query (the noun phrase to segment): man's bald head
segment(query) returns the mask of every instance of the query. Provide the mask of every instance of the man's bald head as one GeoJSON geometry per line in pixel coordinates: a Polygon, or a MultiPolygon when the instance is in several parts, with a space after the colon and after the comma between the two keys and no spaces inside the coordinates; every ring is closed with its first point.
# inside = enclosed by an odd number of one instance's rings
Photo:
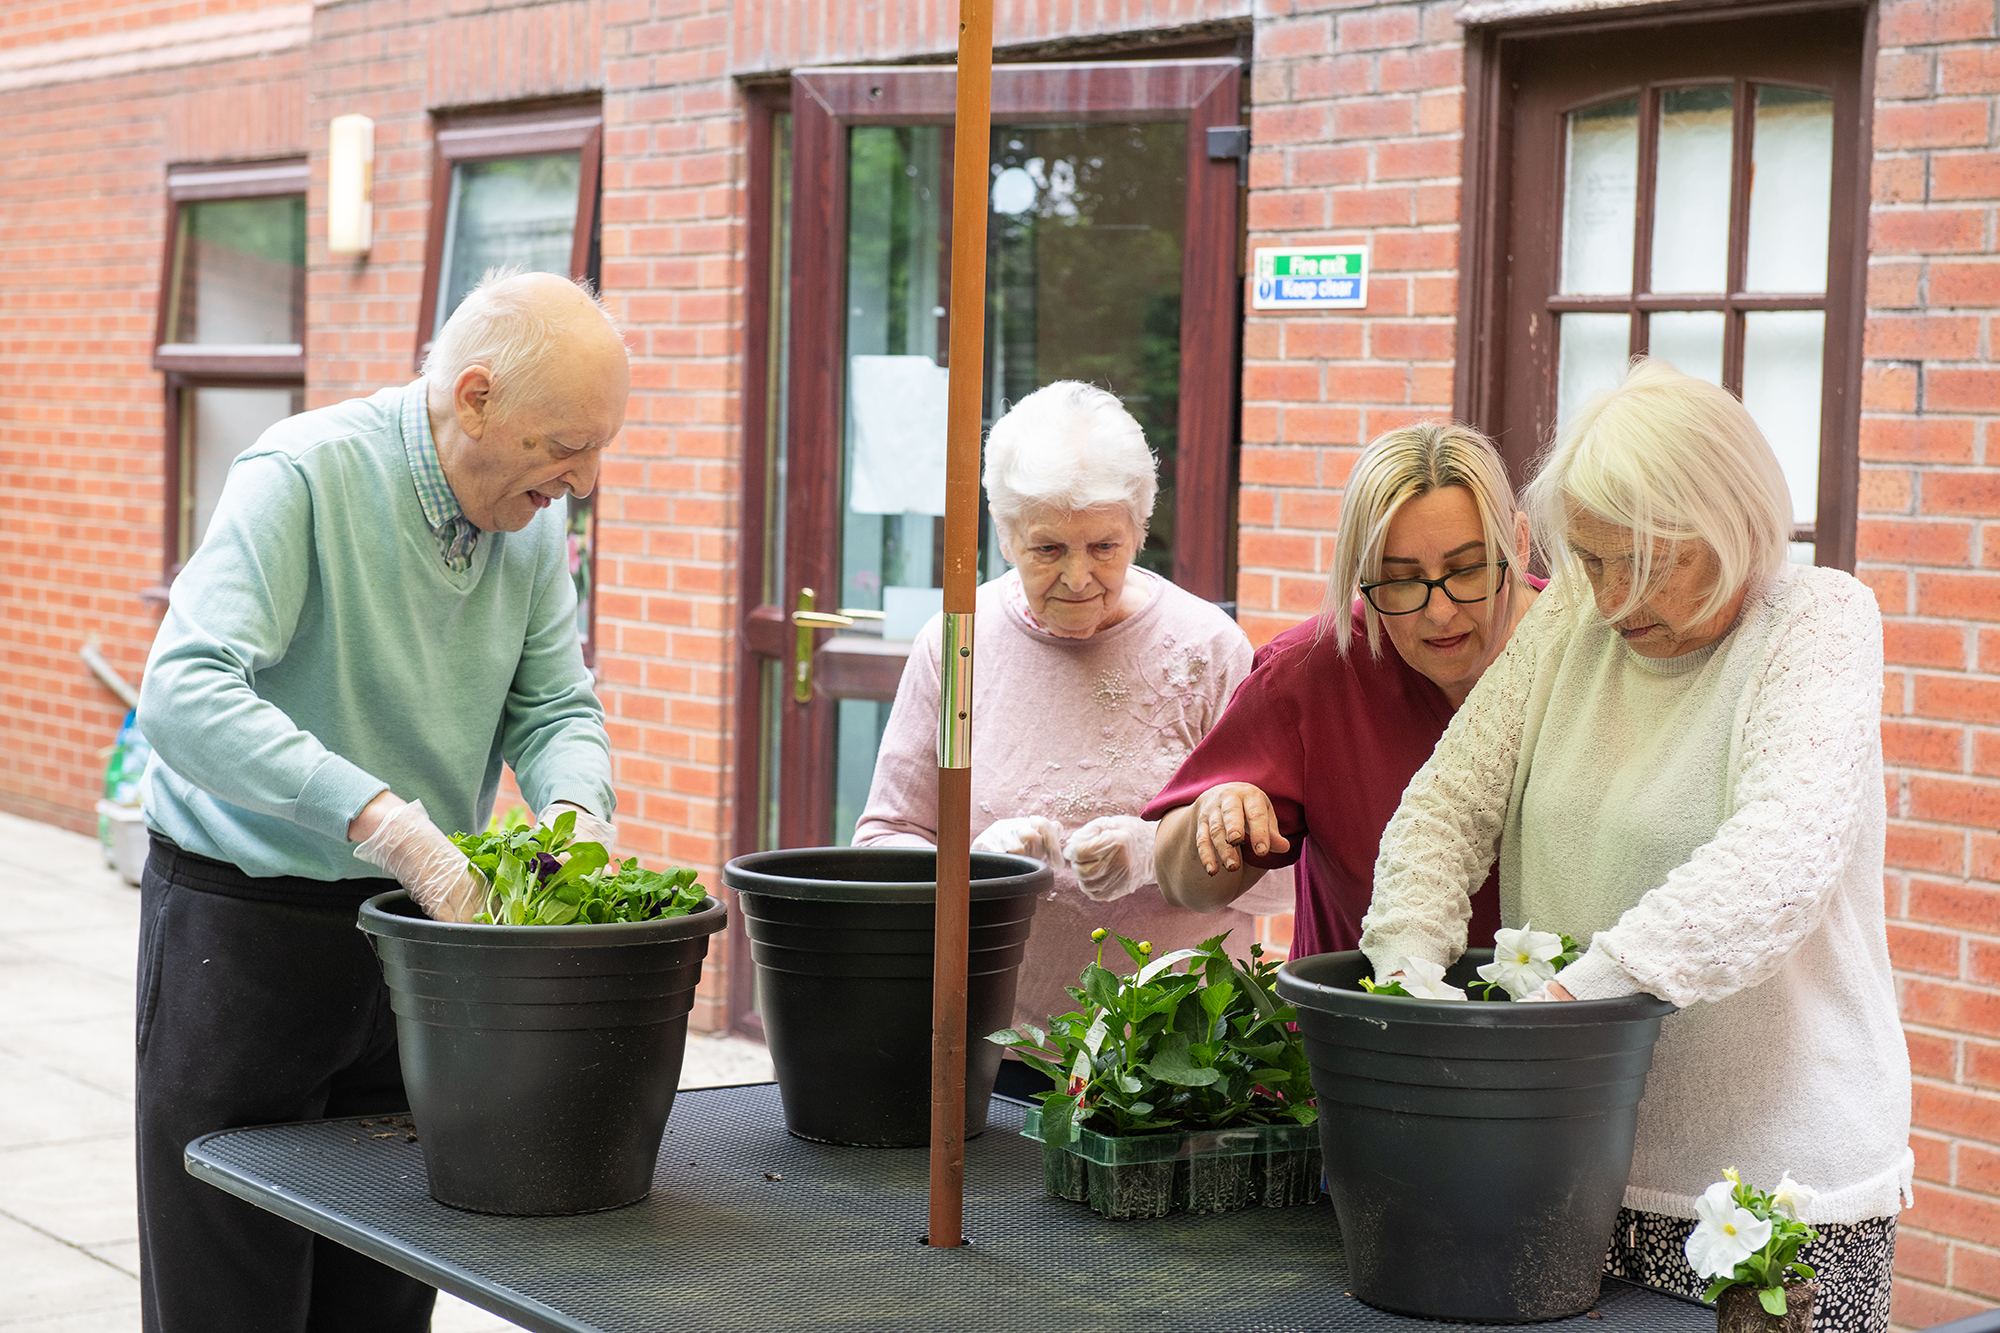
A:
{"type": "Polygon", "coordinates": [[[596,297],[580,284],[556,274],[490,270],[463,300],[437,336],[423,365],[428,397],[435,407],[450,401],[454,386],[468,367],[483,367],[490,384],[488,412],[497,419],[507,417],[542,399],[561,382],[626,374],[627,352],[614,320],[596,297]]]}

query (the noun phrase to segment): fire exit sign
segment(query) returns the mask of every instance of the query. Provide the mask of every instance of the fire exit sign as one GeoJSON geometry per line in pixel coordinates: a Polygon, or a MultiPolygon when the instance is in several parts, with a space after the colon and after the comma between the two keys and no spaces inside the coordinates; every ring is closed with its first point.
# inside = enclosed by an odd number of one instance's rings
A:
{"type": "Polygon", "coordinates": [[[1358,309],[1366,307],[1368,246],[1265,248],[1255,251],[1252,308],[1260,310],[1308,309],[1358,309]]]}

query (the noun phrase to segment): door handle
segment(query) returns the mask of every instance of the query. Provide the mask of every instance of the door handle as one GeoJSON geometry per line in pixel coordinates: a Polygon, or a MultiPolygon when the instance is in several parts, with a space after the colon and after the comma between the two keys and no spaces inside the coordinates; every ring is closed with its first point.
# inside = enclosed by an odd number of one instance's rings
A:
{"type": "Polygon", "coordinates": [[[859,620],[881,621],[885,614],[877,610],[841,608],[835,613],[815,611],[816,593],[812,588],[801,588],[798,594],[798,606],[790,618],[796,629],[793,692],[794,701],[803,704],[810,703],[812,696],[811,666],[814,648],[813,633],[815,629],[838,629],[851,627],[859,620]]]}

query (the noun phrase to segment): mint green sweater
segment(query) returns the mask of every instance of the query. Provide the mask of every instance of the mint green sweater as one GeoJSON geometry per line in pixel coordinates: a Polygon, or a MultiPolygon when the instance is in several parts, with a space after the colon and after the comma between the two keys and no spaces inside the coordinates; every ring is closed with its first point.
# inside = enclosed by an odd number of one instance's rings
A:
{"type": "Polygon", "coordinates": [[[483,533],[465,574],[447,569],[416,494],[400,422],[405,393],[422,393],[421,382],[293,417],[274,427],[235,461],[204,541],[177,578],[148,663],[138,720],[155,753],[143,788],[148,824],[187,851],[235,864],[251,876],[294,875],[323,880],[378,876],[380,870],[353,857],[347,825],[383,789],[423,804],[447,833],[486,825],[504,762],[515,768],[523,793],[536,810],[559,798],[609,817],[614,803],[603,714],[578,645],[562,508],[550,506],[519,533],[483,533]]]}

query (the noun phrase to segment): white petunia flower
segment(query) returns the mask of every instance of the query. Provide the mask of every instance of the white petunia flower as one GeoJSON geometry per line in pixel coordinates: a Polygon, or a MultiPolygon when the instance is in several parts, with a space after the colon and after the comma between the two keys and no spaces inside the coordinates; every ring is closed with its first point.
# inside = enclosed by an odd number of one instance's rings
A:
{"type": "Polygon", "coordinates": [[[1796,1221],[1800,1219],[1801,1210],[1809,1208],[1816,1197],[1816,1190],[1793,1180],[1787,1170],[1772,1195],[1772,1204],[1796,1221]]]}
{"type": "Polygon", "coordinates": [[[1468,998],[1463,990],[1444,982],[1445,968],[1437,963],[1413,958],[1406,960],[1402,970],[1404,974],[1402,984],[1412,998],[1464,1001],[1468,998]]]}
{"type": "Polygon", "coordinates": [[[1770,1239],[1773,1224],[1734,1204],[1732,1183],[1721,1180],[1710,1186],[1697,1202],[1698,1224],[1685,1243],[1685,1254],[1697,1274],[1705,1278],[1724,1278],[1733,1276],[1738,1265],[1761,1249],[1770,1239]]]}
{"type": "Polygon", "coordinates": [[[1530,922],[1518,930],[1501,929],[1496,932],[1493,962],[1478,968],[1478,976],[1484,981],[1500,985],[1514,1000],[1519,1000],[1538,989],[1557,974],[1553,961],[1562,953],[1561,935],[1533,930],[1530,922]]]}

